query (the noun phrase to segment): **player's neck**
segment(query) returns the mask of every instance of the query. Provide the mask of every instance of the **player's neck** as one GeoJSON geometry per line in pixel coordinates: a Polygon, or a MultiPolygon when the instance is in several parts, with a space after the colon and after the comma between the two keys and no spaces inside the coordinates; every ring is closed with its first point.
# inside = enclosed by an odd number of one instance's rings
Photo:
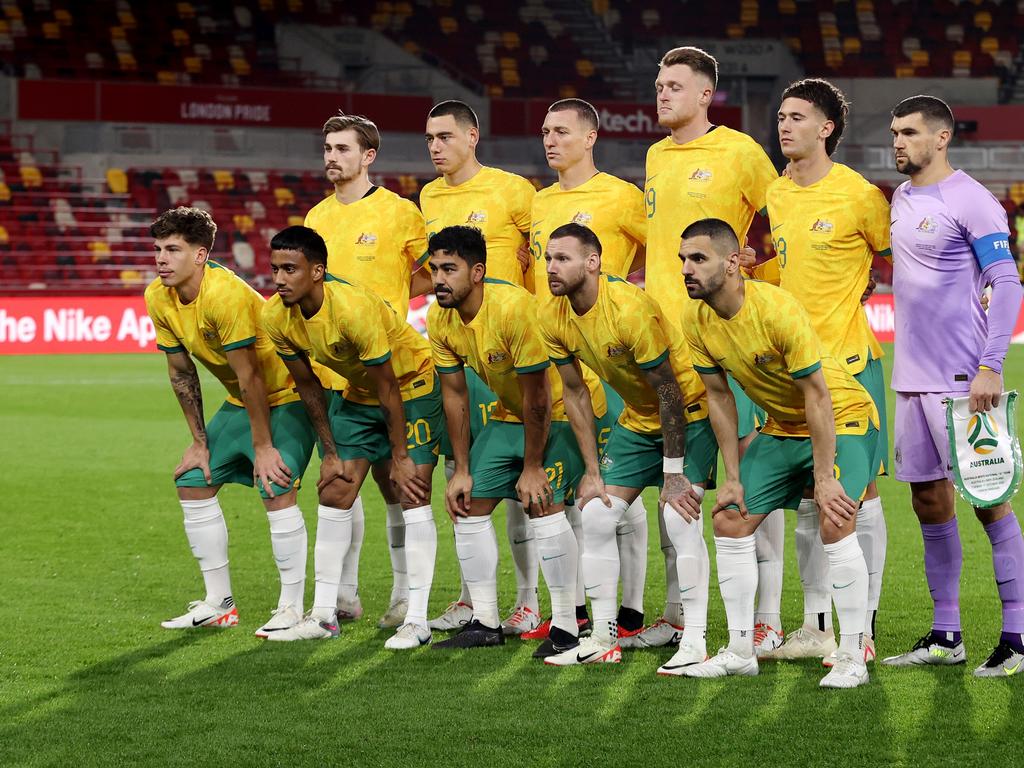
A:
{"type": "Polygon", "coordinates": [[[475,156],[450,174],[444,174],[445,183],[449,186],[457,186],[472,179],[483,167],[475,157],[475,156]]]}
{"type": "Polygon", "coordinates": [[[712,125],[708,119],[706,113],[691,121],[671,129],[671,133],[672,141],[676,144],[685,144],[701,137],[708,133],[712,125]]]}
{"type": "Polygon", "coordinates": [[[705,298],[706,303],[723,319],[729,320],[736,316],[742,308],[745,298],[745,288],[744,283],[742,279],[731,285],[728,282],[714,294],[705,298]]]}
{"type": "Polygon", "coordinates": [[[911,184],[915,187],[931,186],[940,182],[947,178],[955,172],[944,155],[940,160],[931,162],[927,167],[921,169],[918,173],[911,175],[911,184]]]}
{"type": "Polygon", "coordinates": [[[791,180],[798,186],[806,187],[816,183],[827,176],[834,164],[827,154],[822,153],[790,161],[788,169],[791,180]]]}
{"type": "Polygon", "coordinates": [[[585,183],[595,176],[598,172],[592,158],[586,158],[580,162],[559,172],[559,185],[560,189],[567,191],[578,187],[585,183]]]}
{"type": "Polygon", "coordinates": [[[457,311],[463,323],[468,324],[474,320],[478,314],[482,305],[484,298],[484,286],[482,283],[473,288],[462,303],[457,307],[457,311]]]}
{"type": "Polygon", "coordinates": [[[174,288],[181,303],[186,305],[192,303],[197,297],[200,291],[202,282],[205,272],[205,267],[198,270],[186,281],[174,288]]]}
{"type": "Polygon", "coordinates": [[[591,310],[598,300],[599,292],[599,283],[597,279],[586,279],[578,290],[569,295],[569,299],[570,305],[577,316],[582,316],[591,310]]]}
{"type": "Polygon", "coordinates": [[[303,317],[308,320],[317,314],[323,306],[324,296],[323,282],[314,283],[310,292],[298,302],[299,309],[303,317]]]}
{"type": "Polygon", "coordinates": [[[335,197],[341,203],[347,205],[356,202],[366,195],[367,191],[373,186],[369,180],[367,174],[363,174],[349,181],[340,183],[335,185],[335,197]]]}

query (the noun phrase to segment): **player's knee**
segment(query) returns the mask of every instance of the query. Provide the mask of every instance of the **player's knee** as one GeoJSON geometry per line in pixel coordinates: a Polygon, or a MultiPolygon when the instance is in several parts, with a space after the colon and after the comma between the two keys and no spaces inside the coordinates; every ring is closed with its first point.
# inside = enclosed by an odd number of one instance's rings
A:
{"type": "Polygon", "coordinates": [[[947,522],[954,517],[954,503],[952,485],[947,481],[941,480],[911,484],[911,494],[912,506],[920,522],[927,524],[939,524],[947,522]]]}
{"type": "Polygon", "coordinates": [[[216,496],[220,486],[203,486],[199,487],[177,487],[178,499],[184,501],[191,501],[206,500],[216,496]]]}
{"type": "Polygon", "coordinates": [[[744,521],[739,511],[734,509],[724,509],[715,514],[714,519],[714,533],[716,537],[732,538],[736,538],[744,536],[748,534],[744,521]]]}
{"type": "Polygon", "coordinates": [[[337,479],[321,490],[319,497],[319,503],[325,506],[343,509],[351,508],[357,498],[359,489],[356,485],[337,479]]]}
{"type": "Polygon", "coordinates": [[[1009,503],[1004,503],[997,506],[989,508],[983,508],[975,507],[974,511],[977,518],[983,525],[989,525],[1012,513],[1011,507],[1009,503]]]}
{"type": "Polygon", "coordinates": [[[823,517],[820,521],[820,537],[823,544],[830,544],[835,543],[845,538],[853,532],[854,520],[845,521],[842,526],[837,526],[829,517],[823,517]]]}

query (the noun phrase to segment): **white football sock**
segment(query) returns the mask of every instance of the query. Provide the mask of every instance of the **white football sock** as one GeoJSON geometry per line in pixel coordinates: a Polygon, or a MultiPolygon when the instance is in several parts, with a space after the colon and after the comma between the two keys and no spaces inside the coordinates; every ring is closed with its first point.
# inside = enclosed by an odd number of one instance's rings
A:
{"type": "Polygon", "coordinates": [[[715,537],[719,585],[726,611],[730,639],[728,650],[748,659],[753,653],[754,598],[757,587],[757,570],[754,535],[737,538],[715,537]]]}
{"type": "Polygon", "coordinates": [[[552,614],[552,625],[574,636],[578,634],[575,607],[576,587],[578,563],[578,544],[564,512],[528,520],[536,537],[536,546],[544,576],[549,590],[552,614]]]}
{"type": "Polygon", "coordinates": [[[593,636],[603,643],[614,645],[617,641],[617,605],[619,570],[619,559],[616,541],[616,527],[625,514],[628,506],[625,500],[610,495],[611,507],[607,507],[600,498],[591,499],[582,510],[584,545],[583,564],[587,596],[591,602],[593,625],[593,636]]]}
{"type": "MultiPolygon", "coordinates": [[[[460,593],[457,601],[472,606],[472,599],[461,568],[459,569],[460,587],[460,593]]],[[[453,459],[446,459],[444,462],[444,470],[446,481],[450,481],[453,476],[455,471],[455,463],[453,459]]]]}
{"type": "Polygon", "coordinates": [[[307,532],[301,511],[297,504],[280,510],[267,512],[273,554],[279,571],[281,586],[278,607],[293,605],[301,615],[304,609],[304,591],[307,557],[307,532]]]}
{"type": "Polygon", "coordinates": [[[781,601],[782,597],[785,531],[785,510],[779,509],[768,514],[755,532],[756,557],[758,568],[758,591],[755,624],[760,623],[767,625],[777,630],[781,630],[781,601]]]}
{"type": "Polygon", "coordinates": [[[392,504],[386,503],[386,533],[393,574],[393,585],[390,600],[392,604],[399,600],[408,599],[408,578],[405,547],[405,524],[401,504],[392,504]]]}
{"type": "Polygon", "coordinates": [[[227,598],[232,596],[228,563],[228,536],[225,520],[217,496],[202,500],[180,500],[184,518],[184,527],[188,542],[202,572],[206,591],[205,602],[218,607],[227,598]]]}
{"type": "Polygon", "coordinates": [[[658,518],[661,550],[665,561],[666,587],[666,606],[662,616],[675,626],[682,626],[681,606],[679,602],[679,584],[677,568],[678,554],[666,530],[663,505],[659,503],[659,511],[658,518]]]}
{"type": "Polygon", "coordinates": [[[405,622],[415,624],[425,629],[427,625],[427,612],[436,556],[437,540],[437,533],[431,506],[425,505],[403,511],[405,526],[405,552],[408,574],[408,588],[409,604],[405,622]]]}
{"type": "Polygon", "coordinates": [[[577,542],[578,559],[577,564],[577,582],[574,601],[576,606],[586,606],[586,594],[584,582],[582,558],[584,549],[584,538],[581,508],[576,503],[566,506],[565,513],[577,542]]]}
{"type": "MultiPolygon", "coordinates": [[[[331,620],[336,614],[336,605],[343,562],[346,556],[351,543],[354,508],[342,509],[319,505],[317,527],[314,551],[314,566],[315,584],[312,615],[322,620],[331,620]]],[[[357,498],[356,505],[361,504],[357,498]]]]}
{"type": "Polygon", "coordinates": [[[859,543],[863,552],[868,572],[868,586],[867,609],[865,624],[865,635],[874,636],[874,619],[878,610],[887,550],[887,531],[881,498],[877,497],[863,502],[856,518],[856,530],[859,543]]]}
{"type": "Polygon", "coordinates": [[[638,496],[629,506],[622,521],[617,526],[617,540],[620,562],[620,570],[622,586],[622,606],[642,614],[647,564],[648,530],[647,511],[643,502],[642,496],[638,496]]]}
{"type": "Polygon", "coordinates": [[[676,567],[679,587],[679,599],[682,610],[683,629],[683,639],[691,642],[698,648],[704,646],[706,633],[710,566],[708,552],[703,534],[703,514],[693,522],[687,523],[670,505],[664,505],[665,528],[678,554],[676,567]]]}
{"type": "Polygon", "coordinates": [[[361,497],[357,496],[352,508],[352,536],[349,548],[342,565],[342,573],[339,585],[338,599],[350,602],[354,601],[358,594],[358,586],[359,564],[361,549],[364,540],[365,518],[361,497]]]}
{"type": "Polygon", "coordinates": [[[455,523],[456,550],[462,572],[468,587],[473,608],[473,618],[489,628],[497,628],[501,625],[498,614],[497,583],[498,548],[492,517],[489,513],[483,516],[458,518],[455,523]]]}
{"type": "Polygon", "coordinates": [[[512,499],[505,499],[507,519],[507,535],[514,565],[517,590],[516,606],[524,605],[538,613],[538,551],[533,528],[529,518],[519,502],[512,499]]]}
{"type": "Polygon", "coordinates": [[[804,626],[827,631],[832,630],[832,601],[828,583],[828,560],[823,549],[820,537],[819,515],[816,503],[811,499],[802,499],[797,510],[797,522],[795,535],[798,569],[803,587],[804,601],[804,626]]]}
{"type": "Polygon", "coordinates": [[[822,545],[828,557],[829,577],[832,583],[832,593],[840,628],[840,649],[858,656],[863,653],[863,638],[868,592],[868,573],[862,550],[858,541],[858,534],[854,532],[838,542],[822,545]]]}

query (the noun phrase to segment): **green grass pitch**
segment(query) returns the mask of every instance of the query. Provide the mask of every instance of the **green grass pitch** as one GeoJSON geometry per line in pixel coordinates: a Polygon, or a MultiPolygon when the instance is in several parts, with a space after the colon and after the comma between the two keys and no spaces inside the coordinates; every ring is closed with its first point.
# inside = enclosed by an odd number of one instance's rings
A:
{"type": "MultiPolygon", "coordinates": [[[[382,504],[375,488],[364,489],[367,519],[360,588],[367,615],[335,641],[269,645],[252,636],[276,601],[277,585],[264,512],[254,491],[228,486],[221,495],[229,527],[234,590],[242,621],[238,629],[175,633],[160,629],[159,622],[202,595],[201,581],[184,536],[170,475],[186,443],[186,430],[159,356],[10,357],[0,360],[0,461],[4,474],[1,580],[4,612],[0,634],[0,765],[438,765],[738,765],[1019,764],[1018,717],[1024,705],[1024,679],[977,681],[969,671],[987,655],[998,637],[1000,619],[988,541],[968,508],[960,502],[965,563],[962,597],[968,668],[908,670],[873,668],[871,684],[853,691],[819,691],[820,666],[814,663],[764,663],[758,678],[705,681],[660,678],[654,673],[669,651],[630,651],[618,667],[553,669],[529,658],[534,645],[513,640],[503,648],[449,654],[428,649],[400,655],[387,652],[375,623],[389,597],[390,579],[382,504]]],[[[922,545],[905,486],[887,478],[881,481],[890,545],[876,642],[881,656],[906,649],[929,625],[930,604],[922,570],[922,545]]],[[[441,610],[459,588],[450,527],[437,483],[434,498],[440,544],[430,612],[441,610]]],[[[657,548],[654,495],[647,493],[652,533],[646,604],[648,619],[657,615],[663,598],[663,564],[657,548]]],[[[784,622],[790,630],[799,624],[802,606],[793,552],[793,518],[788,520],[784,622]]],[[[713,575],[708,643],[714,649],[725,637],[724,613],[713,575]]],[[[511,560],[503,543],[499,581],[504,611],[515,597],[511,560]]],[[[1007,386],[1024,384],[1024,349],[1013,347],[1006,369],[1007,386]]],[[[315,482],[299,494],[314,540],[315,482]]],[[[219,406],[222,390],[204,374],[207,411],[219,406]]],[[[504,541],[504,514],[497,514],[497,527],[504,541]]]]}

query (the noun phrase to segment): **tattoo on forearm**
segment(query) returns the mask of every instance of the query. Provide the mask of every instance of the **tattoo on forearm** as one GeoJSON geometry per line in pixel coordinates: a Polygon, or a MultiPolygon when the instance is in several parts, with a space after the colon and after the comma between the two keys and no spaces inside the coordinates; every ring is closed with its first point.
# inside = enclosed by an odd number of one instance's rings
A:
{"type": "Polygon", "coordinates": [[[333,434],[330,425],[325,398],[322,392],[314,387],[299,391],[311,422],[323,446],[325,453],[331,453],[334,449],[333,434]]]}
{"type": "Polygon", "coordinates": [[[193,369],[188,371],[173,373],[170,378],[172,388],[188,420],[194,422],[197,437],[205,439],[206,435],[201,387],[198,372],[193,369]]]}
{"type": "Polygon", "coordinates": [[[683,456],[685,452],[685,432],[686,426],[683,403],[679,387],[675,379],[663,376],[659,376],[655,390],[659,400],[665,454],[673,456],[683,456]]]}

